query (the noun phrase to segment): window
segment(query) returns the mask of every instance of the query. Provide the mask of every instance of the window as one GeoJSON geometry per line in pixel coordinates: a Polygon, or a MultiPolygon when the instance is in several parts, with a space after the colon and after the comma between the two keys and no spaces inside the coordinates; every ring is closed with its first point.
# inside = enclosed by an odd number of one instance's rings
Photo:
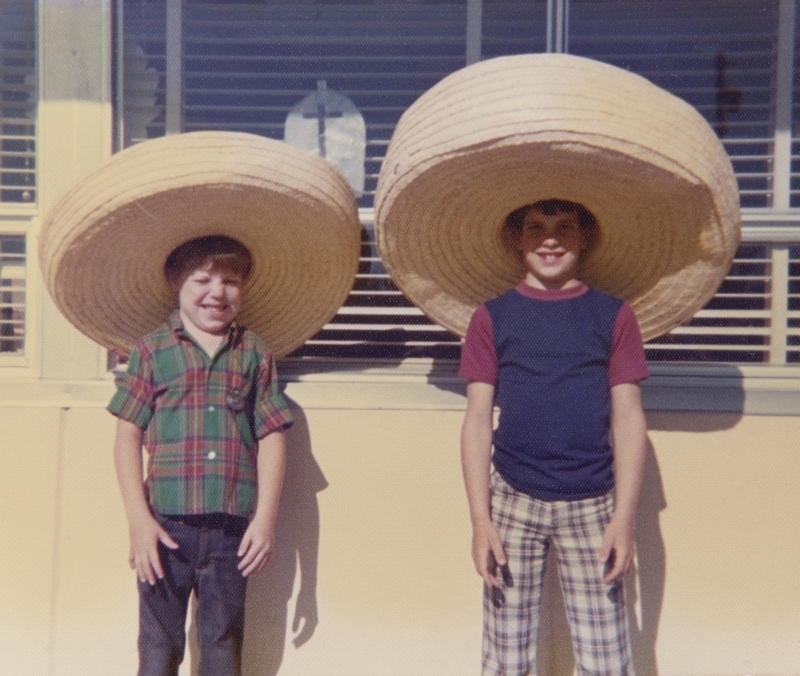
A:
{"type": "Polygon", "coordinates": [[[25,289],[26,283],[25,254],[25,235],[0,235],[0,353],[23,353],[25,341],[25,289]]]}
{"type": "Polygon", "coordinates": [[[716,131],[732,160],[739,182],[742,207],[771,207],[770,196],[778,32],[778,0],[724,0],[649,0],[645,4],[623,0],[573,0],[570,6],[569,52],[600,60],[637,73],[693,105],[716,131]]]}
{"type": "Polygon", "coordinates": [[[800,229],[790,207],[800,206],[800,164],[791,137],[792,108],[794,72],[795,36],[795,0],[533,0],[300,1],[274,0],[220,3],[196,0],[122,0],[122,42],[124,48],[119,109],[122,146],[175,130],[228,129],[281,138],[287,112],[321,81],[352,99],[367,125],[366,189],[359,201],[362,217],[362,259],[356,286],[339,314],[294,356],[395,360],[417,357],[457,360],[459,340],[430,321],[393,286],[374,245],[371,205],[381,161],[398,118],[418,96],[449,73],[464,66],[469,53],[486,58],[507,54],[559,49],[601,60],[637,72],[693,104],[717,131],[733,161],[739,183],[747,233],[730,274],[714,300],[689,323],[646,346],[651,361],[717,361],[739,363],[793,363],[800,360],[800,229]]]}
{"type": "Polygon", "coordinates": [[[29,203],[34,201],[36,196],[35,149],[35,118],[37,95],[35,72],[35,0],[22,1],[5,1],[0,4],[0,203],[29,203]]]}
{"type": "MultiPolygon", "coordinates": [[[[788,179],[790,168],[780,154],[779,120],[790,112],[779,108],[788,104],[786,77],[792,60],[780,64],[781,31],[793,41],[796,29],[785,8],[792,9],[794,0],[782,3],[778,0],[650,0],[644,4],[625,0],[571,0],[569,7],[568,52],[614,64],[642,75],[693,105],[716,131],[731,159],[738,181],[743,210],[774,211],[788,207],[788,179]]],[[[755,231],[748,232],[729,273],[714,299],[687,324],[646,345],[650,361],[688,361],[783,364],[794,358],[787,351],[789,297],[787,243],[775,243],[755,231]]],[[[759,223],[754,219],[746,219],[746,225],[759,223]]]]}
{"type": "Polygon", "coordinates": [[[26,230],[36,198],[35,122],[38,95],[36,77],[36,0],[4,0],[0,5],[0,364],[17,364],[25,349],[26,313],[26,230]]]}

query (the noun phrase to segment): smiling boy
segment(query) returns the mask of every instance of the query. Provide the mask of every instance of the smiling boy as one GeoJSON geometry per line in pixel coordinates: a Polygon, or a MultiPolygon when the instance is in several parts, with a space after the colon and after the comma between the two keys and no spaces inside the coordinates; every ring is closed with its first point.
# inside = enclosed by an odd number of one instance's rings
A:
{"type": "Polygon", "coordinates": [[[130,563],[139,579],[139,675],[176,676],[184,655],[188,600],[195,594],[199,676],[240,674],[245,584],[272,556],[276,513],[284,471],[285,431],[293,419],[277,380],[275,360],[294,352],[331,320],[351,290],[359,265],[361,229],[355,197],[346,179],[326,160],[273,139],[241,132],[195,131],[146,140],[112,155],[57,198],[41,227],[39,258],[47,289],[56,306],[77,329],[115,355],[128,357],[128,370],[120,375],[109,409],[116,417],[115,462],[130,534],[130,563]],[[145,477],[143,449],[148,452],[145,477]]]}
{"type": "Polygon", "coordinates": [[[483,670],[484,675],[522,676],[536,673],[536,646],[545,558],[550,547],[554,547],[579,674],[625,675],[632,668],[621,582],[634,557],[634,520],[642,478],[646,433],[639,383],[648,373],[635,314],[627,303],[584,285],[579,278],[579,264],[595,242],[596,219],[580,204],[551,198],[515,210],[505,220],[505,236],[523,260],[526,276],[516,288],[480,306],[473,315],[464,343],[460,374],[467,379],[467,407],[461,436],[462,464],[473,529],[472,553],[475,566],[485,583],[483,670]],[[493,431],[493,406],[501,409],[497,429],[493,431]]]}
{"type": "Polygon", "coordinates": [[[198,599],[197,620],[201,675],[239,675],[244,621],[246,578],[265,567],[272,553],[276,517],[285,464],[284,430],[293,420],[287,404],[278,389],[274,361],[264,342],[235,322],[242,305],[242,287],[251,269],[250,252],[239,242],[223,235],[196,238],[176,248],[166,260],[163,273],[179,304],[166,323],[141,340],[130,357],[128,370],[108,408],[118,418],[114,453],[118,479],[129,524],[131,545],[130,564],[138,573],[140,602],[140,676],[174,676],[184,656],[186,616],[190,594],[195,591],[198,599]],[[142,484],[142,445],[149,453],[146,483],[142,484]]]}

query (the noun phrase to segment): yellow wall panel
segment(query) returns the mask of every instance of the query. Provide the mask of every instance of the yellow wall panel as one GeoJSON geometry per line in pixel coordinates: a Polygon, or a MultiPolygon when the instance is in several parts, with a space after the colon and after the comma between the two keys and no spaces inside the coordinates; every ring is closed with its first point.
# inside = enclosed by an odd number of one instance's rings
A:
{"type": "Polygon", "coordinates": [[[0,476],[2,480],[0,487],[0,672],[7,676],[18,674],[48,674],[52,636],[54,564],[56,557],[57,508],[61,475],[59,439],[60,410],[0,409],[0,476]]]}
{"type": "MultiPolygon", "coordinates": [[[[289,464],[274,557],[268,569],[251,580],[247,611],[245,676],[304,675],[466,676],[478,671],[481,623],[481,588],[470,558],[470,529],[457,455],[461,411],[355,410],[311,407],[297,410],[297,423],[289,435],[289,464]]],[[[638,525],[638,567],[628,584],[638,674],[800,674],[800,577],[799,466],[792,441],[800,435],[799,419],[650,413],[648,466],[638,525]]],[[[0,559],[0,674],[112,676],[134,673],[136,662],[136,601],[134,576],[127,565],[127,528],[116,486],[112,460],[113,418],[100,408],[0,408],[5,488],[1,493],[3,550],[0,559]]],[[[555,575],[550,573],[542,651],[543,675],[570,676],[573,666],[555,575]]],[[[189,674],[197,656],[194,644],[181,674],[189,674]]]]}

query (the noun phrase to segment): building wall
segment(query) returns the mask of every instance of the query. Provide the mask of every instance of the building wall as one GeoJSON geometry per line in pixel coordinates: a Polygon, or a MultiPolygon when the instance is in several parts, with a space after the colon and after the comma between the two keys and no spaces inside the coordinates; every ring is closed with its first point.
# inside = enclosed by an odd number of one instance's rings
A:
{"type": "MultiPolygon", "coordinates": [[[[464,676],[478,671],[481,624],[481,586],[470,559],[470,530],[458,459],[458,436],[465,402],[458,388],[390,369],[382,373],[320,374],[295,378],[286,389],[297,408],[298,422],[289,435],[290,460],[275,555],[268,569],[251,580],[248,610],[245,675],[464,676]]],[[[657,409],[692,407],[685,379],[661,378],[668,386],[648,389],[650,450],[637,534],[638,566],[629,583],[638,674],[800,674],[799,465],[794,444],[800,433],[797,415],[750,415],[754,392],[733,369],[716,394],[722,413],[668,413],[657,409]]],[[[127,566],[127,529],[112,464],[113,420],[103,409],[113,389],[102,350],[76,332],[53,307],[35,270],[36,224],[30,238],[28,365],[23,369],[0,368],[0,477],[0,674],[11,676],[114,676],[135,672],[136,602],[134,574],[127,566]]],[[[111,153],[110,3],[106,0],[40,3],[39,209],[41,217],[58,194],[111,153]]],[[[542,651],[543,675],[568,676],[573,668],[556,579],[550,574],[542,651]]],[[[794,380],[778,369],[760,399],[763,413],[794,396],[784,413],[800,411],[794,380]]],[[[191,648],[183,674],[189,674],[197,652],[191,648]]]]}
{"type": "MultiPolygon", "coordinates": [[[[245,675],[468,675],[478,670],[481,622],[481,584],[470,562],[470,529],[458,458],[458,431],[463,413],[456,395],[442,395],[439,409],[424,402],[426,384],[412,400],[390,392],[369,409],[315,403],[314,384],[291,384],[286,391],[295,403],[298,422],[289,435],[289,467],[275,554],[267,570],[251,579],[248,602],[245,675]]],[[[800,674],[800,581],[797,562],[800,537],[800,470],[793,442],[800,434],[800,420],[787,417],[650,413],[648,463],[637,531],[638,566],[628,581],[638,674],[800,674]]],[[[0,499],[0,671],[4,674],[110,676],[135,673],[136,601],[134,573],[127,566],[127,528],[112,463],[113,420],[99,400],[71,407],[0,405],[0,427],[4,441],[0,473],[6,480],[0,499]]],[[[541,673],[568,676],[572,671],[568,636],[555,578],[549,577],[541,673]]],[[[184,674],[198,655],[191,648],[184,674]]],[[[343,402],[354,384],[342,383],[343,402]]],[[[110,382],[96,394],[111,394],[110,382]]]]}

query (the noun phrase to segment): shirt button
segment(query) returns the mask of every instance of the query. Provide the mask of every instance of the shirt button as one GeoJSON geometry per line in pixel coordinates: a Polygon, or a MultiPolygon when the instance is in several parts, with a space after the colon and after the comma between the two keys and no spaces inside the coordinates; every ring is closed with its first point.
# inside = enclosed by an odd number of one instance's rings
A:
{"type": "Polygon", "coordinates": [[[213,412],[215,409],[216,408],[212,405],[211,404],[208,408],[208,409],[209,412],[213,412]]]}
{"type": "Polygon", "coordinates": [[[207,457],[211,460],[215,459],[217,454],[216,453],[215,451],[212,451],[208,453],[207,457]]]}

